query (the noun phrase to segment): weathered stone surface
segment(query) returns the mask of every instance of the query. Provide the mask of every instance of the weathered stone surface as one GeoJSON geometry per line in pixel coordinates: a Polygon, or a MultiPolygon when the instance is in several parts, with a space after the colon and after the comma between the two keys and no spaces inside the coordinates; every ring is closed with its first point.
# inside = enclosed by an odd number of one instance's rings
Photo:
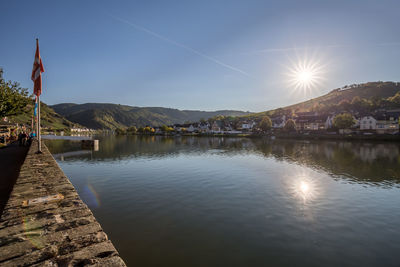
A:
{"type": "Polygon", "coordinates": [[[42,148],[43,154],[35,154],[36,146],[34,141],[23,164],[20,173],[9,200],[0,219],[0,266],[125,266],[125,264],[89,209],[82,201],[74,188],[44,145],[42,148]],[[38,203],[26,206],[21,205],[23,201],[62,193],[64,199],[48,202],[38,203]]]}

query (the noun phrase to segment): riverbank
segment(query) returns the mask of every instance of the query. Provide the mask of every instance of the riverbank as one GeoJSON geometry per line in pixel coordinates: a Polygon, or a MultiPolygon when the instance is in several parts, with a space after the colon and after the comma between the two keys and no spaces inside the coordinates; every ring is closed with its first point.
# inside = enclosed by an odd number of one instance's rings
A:
{"type": "Polygon", "coordinates": [[[400,142],[400,134],[393,135],[389,134],[342,134],[314,133],[310,132],[300,133],[288,133],[280,132],[278,133],[269,133],[265,134],[253,133],[228,134],[222,133],[199,133],[171,134],[159,134],[161,133],[147,134],[149,133],[143,134],[137,133],[131,135],[148,136],[155,136],[178,137],[216,137],[239,138],[266,138],[275,139],[310,140],[308,139],[317,140],[330,140],[357,141],[355,140],[364,141],[389,141],[400,142]]]}
{"type": "Polygon", "coordinates": [[[75,189],[58,165],[44,144],[42,144],[42,154],[36,154],[36,141],[34,141],[27,154],[0,220],[0,266],[81,266],[85,265],[102,266],[126,266],[113,245],[89,209],[80,198],[75,189]]]}

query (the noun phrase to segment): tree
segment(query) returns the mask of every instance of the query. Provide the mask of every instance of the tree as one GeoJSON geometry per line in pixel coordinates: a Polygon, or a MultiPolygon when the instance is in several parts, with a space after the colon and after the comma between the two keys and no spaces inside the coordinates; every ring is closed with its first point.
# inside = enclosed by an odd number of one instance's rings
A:
{"type": "Polygon", "coordinates": [[[393,96],[388,98],[389,101],[396,104],[400,104],[400,92],[398,92],[393,96]]]}
{"type": "Polygon", "coordinates": [[[264,116],[260,122],[259,124],[259,128],[263,131],[266,132],[271,129],[272,125],[272,121],[271,120],[268,116],[264,116]]]}
{"type": "Polygon", "coordinates": [[[26,88],[21,88],[17,82],[12,82],[10,81],[6,82],[2,77],[2,68],[0,71],[0,118],[8,116],[17,115],[23,113],[26,106],[30,101],[28,97],[28,92],[26,88]]]}
{"type": "Polygon", "coordinates": [[[355,122],[353,117],[351,114],[347,113],[336,115],[333,121],[333,124],[336,128],[341,129],[347,129],[351,127],[354,123],[355,122]]]}
{"type": "Polygon", "coordinates": [[[171,127],[166,126],[168,125],[164,125],[162,126],[161,127],[161,131],[165,133],[171,132],[175,130],[171,127]]]}
{"type": "Polygon", "coordinates": [[[115,131],[116,134],[118,135],[122,135],[126,134],[126,131],[124,129],[120,128],[116,128],[115,131]]]}
{"type": "Polygon", "coordinates": [[[291,132],[296,131],[296,125],[294,120],[292,119],[288,119],[285,124],[284,126],[284,130],[288,132],[291,132]]]}
{"type": "Polygon", "coordinates": [[[152,131],[151,130],[152,128],[148,126],[147,125],[144,129],[144,132],[147,133],[151,133],[152,131]]]}
{"type": "Polygon", "coordinates": [[[131,134],[135,134],[137,131],[137,130],[136,126],[132,126],[128,128],[127,127],[127,132],[131,134]]]}

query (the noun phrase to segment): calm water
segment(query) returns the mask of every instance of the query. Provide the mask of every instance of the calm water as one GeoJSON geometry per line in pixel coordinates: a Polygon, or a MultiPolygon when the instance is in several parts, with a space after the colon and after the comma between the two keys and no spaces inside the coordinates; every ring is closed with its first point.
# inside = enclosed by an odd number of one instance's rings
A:
{"type": "Polygon", "coordinates": [[[128,266],[400,266],[400,145],[396,143],[307,142],[301,141],[270,141],[258,139],[222,138],[191,138],[134,137],[100,137],[100,151],[83,151],[77,142],[58,140],[46,142],[62,168],[104,228],[128,266]]]}

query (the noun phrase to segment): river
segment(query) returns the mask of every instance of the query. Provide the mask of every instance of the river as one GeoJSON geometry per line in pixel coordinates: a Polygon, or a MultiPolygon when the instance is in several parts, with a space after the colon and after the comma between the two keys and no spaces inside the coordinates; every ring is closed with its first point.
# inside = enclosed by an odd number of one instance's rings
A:
{"type": "Polygon", "coordinates": [[[233,138],[135,136],[101,136],[99,151],[82,150],[78,142],[63,140],[46,140],[47,145],[85,203],[89,206],[128,266],[400,266],[400,143],[380,143],[321,141],[293,141],[233,138]]]}

